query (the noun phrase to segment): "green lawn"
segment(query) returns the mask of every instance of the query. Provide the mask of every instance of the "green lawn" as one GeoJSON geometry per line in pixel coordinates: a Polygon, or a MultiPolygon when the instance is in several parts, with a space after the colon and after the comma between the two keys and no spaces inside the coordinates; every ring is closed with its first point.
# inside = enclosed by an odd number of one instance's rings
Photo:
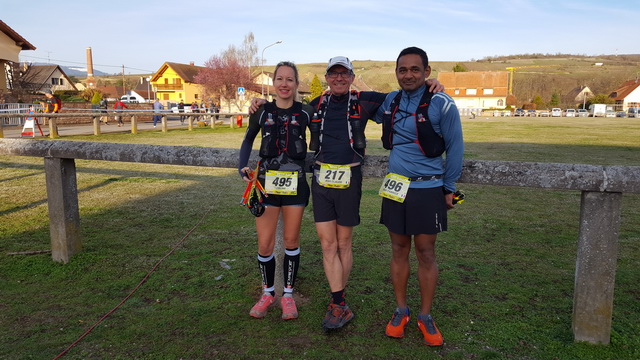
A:
{"type": "MultiPolygon", "coordinates": [[[[623,199],[611,345],[601,346],[574,343],[571,324],[580,192],[460,184],[468,199],[450,213],[450,230],[438,237],[439,284],[432,312],[446,340],[443,348],[426,348],[413,322],[403,340],[388,339],[383,332],[395,305],[388,270],[390,247],[385,228],[378,224],[380,199],[377,193],[381,179],[365,178],[361,210],[362,222],[354,231],[354,266],[346,296],[357,317],[339,332],[325,334],[320,325],[329,297],[310,205],[304,216],[301,240],[302,262],[296,291],[300,319],[283,322],[276,307],[261,321],[247,316],[260,291],[253,216],[238,204],[244,185],[234,169],[223,169],[76,160],[83,250],[67,264],[54,263],[49,254],[9,255],[18,252],[50,249],[43,159],[0,155],[0,359],[51,359],[63,351],[127,296],[159,260],[180,243],[133,296],[65,354],[67,359],[278,359],[282,358],[525,359],[640,359],[640,301],[640,194],[624,194],[623,199]]],[[[640,166],[640,122],[636,119],[578,119],[463,118],[467,159],[578,163],[640,166]]],[[[71,140],[238,148],[245,129],[199,129],[185,130],[63,138],[71,140]]],[[[380,145],[378,125],[368,125],[369,154],[386,154],[380,145]]],[[[419,301],[415,276],[409,282],[410,306],[417,308],[419,301]]]]}

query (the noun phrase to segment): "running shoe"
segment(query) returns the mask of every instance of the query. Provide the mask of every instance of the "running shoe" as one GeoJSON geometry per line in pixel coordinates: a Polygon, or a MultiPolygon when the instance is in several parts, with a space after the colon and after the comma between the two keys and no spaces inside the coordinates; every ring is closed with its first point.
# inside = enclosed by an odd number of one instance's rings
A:
{"type": "Polygon", "coordinates": [[[288,320],[289,319],[295,319],[298,317],[298,313],[295,302],[294,298],[291,296],[283,296],[280,301],[281,302],[282,314],[282,319],[288,320]]]}
{"type": "Polygon", "coordinates": [[[437,328],[430,314],[424,316],[418,316],[418,322],[417,320],[418,327],[423,333],[425,343],[429,346],[441,346],[443,343],[443,338],[441,334],[437,328]]]}
{"type": "Polygon", "coordinates": [[[266,315],[269,306],[275,302],[275,297],[269,294],[263,293],[260,299],[252,308],[250,312],[250,316],[257,318],[262,318],[266,315]]]}
{"type": "Polygon", "coordinates": [[[387,336],[396,338],[400,338],[404,337],[404,332],[406,327],[409,322],[410,318],[409,312],[409,308],[407,307],[405,312],[397,307],[393,314],[391,319],[386,326],[385,332],[387,336]]]}
{"type": "Polygon", "coordinates": [[[328,310],[324,319],[323,318],[322,326],[326,329],[337,329],[342,327],[348,322],[354,318],[354,314],[347,305],[339,305],[331,303],[328,307],[328,310]]]}

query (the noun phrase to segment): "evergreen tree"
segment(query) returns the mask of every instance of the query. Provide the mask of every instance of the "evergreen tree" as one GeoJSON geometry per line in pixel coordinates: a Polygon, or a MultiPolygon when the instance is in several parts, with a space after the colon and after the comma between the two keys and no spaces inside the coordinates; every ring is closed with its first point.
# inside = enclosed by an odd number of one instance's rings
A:
{"type": "Polygon", "coordinates": [[[541,97],[537,95],[538,96],[535,96],[532,102],[533,103],[536,105],[536,109],[541,109],[545,108],[545,103],[541,97]]]}
{"type": "Polygon", "coordinates": [[[553,93],[550,100],[549,105],[551,107],[556,107],[559,105],[560,101],[560,95],[557,93],[553,93]]]}
{"type": "Polygon", "coordinates": [[[459,63],[458,63],[453,67],[452,71],[455,72],[466,72],[468,71],[466,67],[463,65],[459,63]]]}
{"type": "Polygon", "coordinates": [[[310,86],[310,91],[311,93],[310,98],[313,99],[321,95],[323,91],[323,87],[317,75],[317,73],[312,80],[310,86]]]}

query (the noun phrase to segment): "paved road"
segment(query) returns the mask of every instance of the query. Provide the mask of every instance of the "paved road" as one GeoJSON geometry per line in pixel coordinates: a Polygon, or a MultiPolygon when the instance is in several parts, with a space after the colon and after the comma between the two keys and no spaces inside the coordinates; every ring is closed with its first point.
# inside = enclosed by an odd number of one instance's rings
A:
{"type": "MultiPolygon", "coordinates": [[[[68,124],[58,126],[58,132],[60,137],[75,135],[93,135],[93,124],[68,124]]],[[[131,124],[126,121],[123,127],[118,127],[116,122],[110,120],[109,125],[100,124],[100,129],[101,133],[115,133],[120,132],[122,133],[131,131],[131,124]]],[[[4,138],[21,138],[22,126],[3,126],[4,138]]],[[[160,122],[154,130],[153,121],[146,121],[142,122],[138,121],[138,131],[146,131],[151,130],[160,131],[162,130],[160,122]]],[[[169,130],[174,129],[184,129],[189,128],[187,124],[182,125],[178,119],[167,119],[167,126],[169,130]]],[[[215,126],[229,126],[229,118],[222,118],[218,119],[224,123],[215,126]]],[[[48,136],[49,132],[48,126],[40,125],[45,136],[48,136]]],[[[36,137],[40,137],[37,127],[36,129],[36,137]]]]}

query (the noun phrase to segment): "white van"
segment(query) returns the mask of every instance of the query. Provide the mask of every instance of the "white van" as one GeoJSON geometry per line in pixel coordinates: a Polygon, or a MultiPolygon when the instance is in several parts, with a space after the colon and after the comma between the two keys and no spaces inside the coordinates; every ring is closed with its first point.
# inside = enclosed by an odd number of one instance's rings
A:
{"type": "Polygon", "coordinates": [[[554,117],[558,117],[562,116],[562,110],[559,108],[552,108],[551,112],[551,116],[554,117]]]}
{"type": "Polygon", "coordinates": [[[589,107],[589,116],[594,117],[604,117],[606,114],[606,104],[591,104],[589,107]]]}

